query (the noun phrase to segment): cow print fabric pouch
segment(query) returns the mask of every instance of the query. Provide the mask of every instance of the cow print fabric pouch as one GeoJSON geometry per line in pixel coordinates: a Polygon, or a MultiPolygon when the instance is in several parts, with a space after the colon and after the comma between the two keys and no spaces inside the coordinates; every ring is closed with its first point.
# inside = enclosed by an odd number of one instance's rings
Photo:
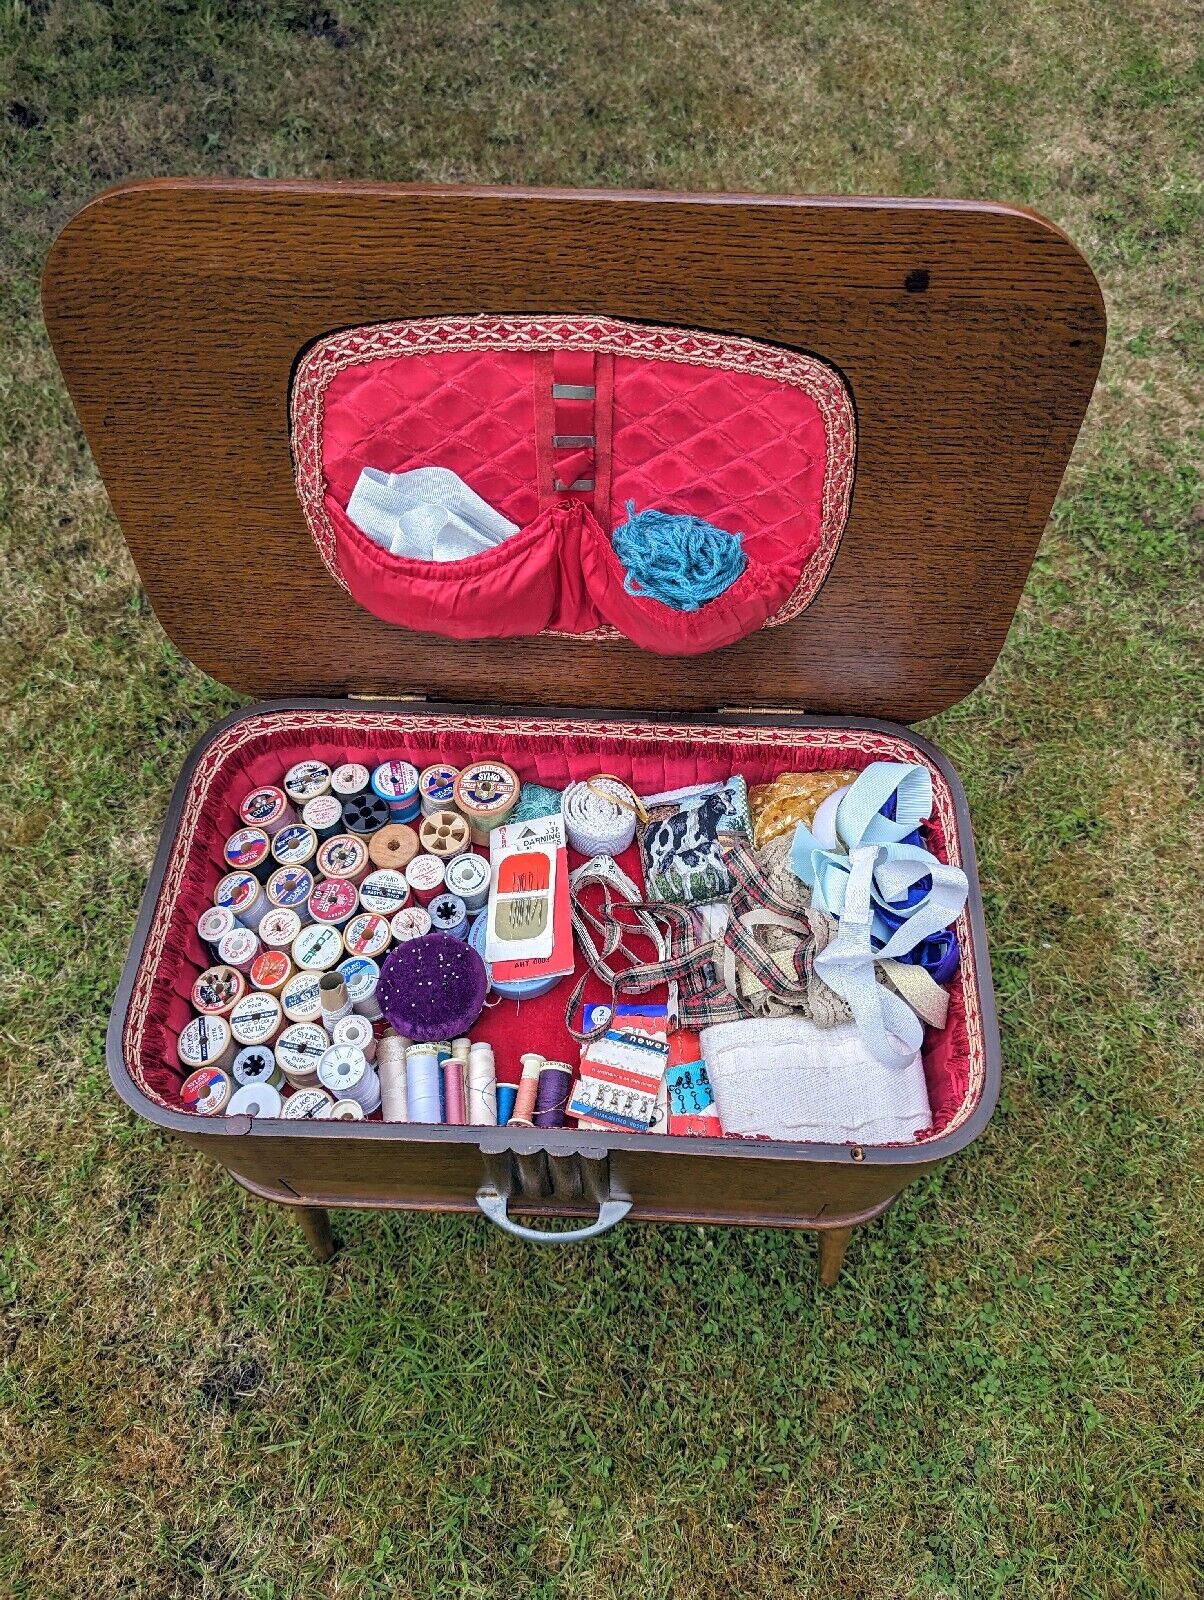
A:
{"type": "Polygon", "coordinates": [[[746,839],[752,839],[745,779],[736,776],[721,784],[706,787],[678,797],[653,797],[647,808],[648,821],[639,836],[647,899],[691,906],[728,898],[734,882],[725,864],[719,834],[736,831],[746,839]]]}

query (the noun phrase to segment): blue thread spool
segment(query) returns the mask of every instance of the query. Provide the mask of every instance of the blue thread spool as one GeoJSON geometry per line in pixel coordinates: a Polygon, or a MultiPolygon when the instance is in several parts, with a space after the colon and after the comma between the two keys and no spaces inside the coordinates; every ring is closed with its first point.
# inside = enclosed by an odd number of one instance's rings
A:
{"type": "Polygon", "coordinates": [[[496,1087],[497,1103],[497,1120],[498,1126],[506,1125],[509,1121],[517,1098],[518,1086],[514,1084],[498,1082],[496,1087]]]}
{"type": "MultiPolygon", "coordinates": [[[[561,979],[554,977],[494,982],[490,964],[485,962],[487,978],[495,992],[505,998],[525,999],[539,996],[549,991],[561,979]]],[[[487,913],[483,911],[472,923],[468,936],[468,943],[484,961],[487,913]]],[[[499,1094],[503,1086],[499,1084],[499,1094]]]]}
{"type": "Polygon", "coordinates": [[[372,788],[375,794],[386,801],[390,807],[391,821],[395,823],[408,823],[417,820],[420,814],[419,781],[419,771],[408,761],[390,761],[378,765],[372,776],[372,788]]]}
{"type": "Polygon", "coordinates": [[[468,922],[467,913],[463,900],[454,894],[446,893],[436,896],[429,904],[427,908],[433,930],[446,933],[460,940],[465,940],[468,936],[468,922]]]}
{"type": "Polygon", "coordinates": [[[728,589],[744,574],[749,561],[742,547],[742,534],[731,533],[692,515],[666,513],[649,508],[636,514],[634,500],[627,502],[627,521],[615,528],[612,538],[613,548],[626,573],[624,588],[629,595],[654,599],[679,612],[695,612],[728,589]]]}

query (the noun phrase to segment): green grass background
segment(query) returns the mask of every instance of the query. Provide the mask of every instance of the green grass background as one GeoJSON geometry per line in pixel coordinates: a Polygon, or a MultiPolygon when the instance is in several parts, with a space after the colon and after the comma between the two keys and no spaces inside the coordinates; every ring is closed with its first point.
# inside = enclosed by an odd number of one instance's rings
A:
{"type": "Polygon", "coordinates": [[[0,1245],[0,1593],[23,1597],[672,1597],[1186,1597],[1200,1594],[1199,1160],[1202,1047],[1199,760],[1201,578],[1198,506],[1202,87],[1199,8],[1171,4],[660,0],[645,4],[182,3],[0,0],[0,772],[0,1134],[4,1142],[0,1245]],[[189,745],[235,698],[176,654],[148,612],[38,319],[37,277],[54,231],[103,184],[150,173],[212,173],[988,196],[1036,205],[1069,230],[1102,278],[1112,329],[1098,392],[1002,659],[984,687],[929,727],[962,770],[975,818],[1005,1046],[1004,1098],[983,1138],[856,1240],[837,1289],[817,1290],[810,1239],[773,1232],[632,1228],[590,1252],[533,1252],[470,1220],[347,1215],[337,1263],[314,1270],[287,1215],[251,1204],[213,1167],[153,1135],[108,1089],[102,1027],[174,777],[189,745]]]}

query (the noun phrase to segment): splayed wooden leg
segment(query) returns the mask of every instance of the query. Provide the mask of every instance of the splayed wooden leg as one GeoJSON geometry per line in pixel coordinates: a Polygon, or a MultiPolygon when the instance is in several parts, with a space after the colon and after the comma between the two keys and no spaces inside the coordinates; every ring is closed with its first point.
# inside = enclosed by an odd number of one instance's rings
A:
{"type": "Polygon", "coordinates": [[[827,1288],[833,1286],[836,1282],[852,1232],[851,1228],[821,1230],[819,1234],[819,1273],[820,1283],[827,1288]]]}
{"type": "Polygon", "coordinates": [[[294,1207],[295,1215],[317,1261],[324,1263],[332,1257],[336,1248],[331,1229],[328,1211],[322,1208],[310,1207],[294,1207]]]}

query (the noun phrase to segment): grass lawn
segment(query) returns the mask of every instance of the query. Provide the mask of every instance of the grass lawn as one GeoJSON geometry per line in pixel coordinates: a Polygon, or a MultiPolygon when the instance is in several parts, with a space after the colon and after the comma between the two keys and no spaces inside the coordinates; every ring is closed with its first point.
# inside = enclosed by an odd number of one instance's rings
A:
{"type": "Polygon", "coordinates": [[[643,4],[216,0],[0,0],[0,751],[4,894],[0,925],[0,1317],[0,1595],[25,1597],[511,1597],[516,1600],[813,1596],[1169,1600],[1201,1591],[1200,1118],[1204,1040],[1197,779],[1201,714],[1199,449],[1201,134],[1200,12],[1173,3],[655,0],[643,4]],[[470,1220],[346,1215],[337,1262],[315,1270],[288,1216],[250,1203],[218,1171],[139,1124],[109,1090],[101,1048],[106,1014],[176,771],[193,740],[236,699],[176,654],[148,612],[38,318],[38,275],[53,234],[91,193],[116,179],[161,172],[990,196],[1034,205],[1069,230],[1102,278],[1112,325],[1101,383],[1004,655],[986,685],[929,727],[962,770],[976,823],[1005,1048],[1004,1098],[986,1136],[855,1241],[837,1289],[816,1289],[810,1239],[767,1232],[635,1227],[589,1253],[536,1252],[470,1220]]]}

